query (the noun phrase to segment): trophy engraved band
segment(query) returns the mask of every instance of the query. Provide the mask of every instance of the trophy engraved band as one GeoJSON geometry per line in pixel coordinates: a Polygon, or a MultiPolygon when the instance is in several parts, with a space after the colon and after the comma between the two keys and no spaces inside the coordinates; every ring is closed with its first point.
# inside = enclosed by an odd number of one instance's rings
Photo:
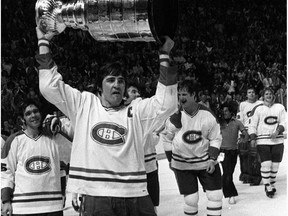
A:
{"type": "Polygon", "coordinates": [[[66,1],[64,0],[38,0],[35,6],[36,16],[36,23],[44,33],[51,31],[52,32],[61,33],[67,26],[76,29],[87,30],[96,41],[143,41],[147,42],[154,41],[161,42],[161,36],[167,35],[173,39],[177,27],[178,15],[178,0],[75,0],[66,1]]]}

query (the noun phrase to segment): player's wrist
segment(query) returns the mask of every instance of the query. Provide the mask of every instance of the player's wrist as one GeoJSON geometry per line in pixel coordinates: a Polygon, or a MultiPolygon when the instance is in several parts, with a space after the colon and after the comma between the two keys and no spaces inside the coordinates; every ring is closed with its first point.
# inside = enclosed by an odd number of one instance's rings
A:
{"type": "Polygon", "coordinates": [[[213,163],[215,166],[217,162],[217,157],[213,156],[209,156],[209,160],[208,158],[209,163],[213,163]]]}
{"type": "Polygon", "coordinates": [[[48,39],[44,38],[40,38],[38,41],[39,53],[41,54],[45,54],[50,52],[50,48],[48,47],[50,47],[50,43],[48,39]]]}
{"type": "Polygon", "coordinates": [[[38,46],[49,46],[50,44],[49,40],[43,37],[43,38],[38,39],[38,46]]]}
{"type": "Polygon", "coordinates": [[[217,159],[217,158],[213,156],[209,156],[209,160],[211,160],[216,161],[217,159]]]}
{"type": "Polygon", "coordinates": [[[250,135],[250,139],[251,141],[255,141],[257,137],[255,133],[251,134],[250,135]]]}
{"type": "Polygon", "coordinates": [[[5,200],[1,202],[3,203],[1,204],[11,203],[11,200],[5,200]]]}
{"type": "Polygon", "coordinates": [[[170,57],[168,53],[163,51],[160,51],[159,54],[159,59],[160,65],[167,67],[171,66],[170,65],[170,57]]]}

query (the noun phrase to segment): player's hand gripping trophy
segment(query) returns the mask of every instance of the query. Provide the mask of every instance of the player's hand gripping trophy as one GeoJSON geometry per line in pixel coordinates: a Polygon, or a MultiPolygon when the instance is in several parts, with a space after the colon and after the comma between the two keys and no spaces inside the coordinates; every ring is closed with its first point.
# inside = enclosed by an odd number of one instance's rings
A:
{"type": "Polygon", "coordinates": [[[178,9],[178,0],[83,0],[73,1],[55,0],[38,0],[35,6],[36,14],[36,24],[46,36],[58,34],[65,30],[66,27],[71,27],[75,29],[87,30],[96,41],[143,41],[148,42],[152,41],[161,42],[161,37],[166,35],[173,39],[177,27],[178,9]]]}

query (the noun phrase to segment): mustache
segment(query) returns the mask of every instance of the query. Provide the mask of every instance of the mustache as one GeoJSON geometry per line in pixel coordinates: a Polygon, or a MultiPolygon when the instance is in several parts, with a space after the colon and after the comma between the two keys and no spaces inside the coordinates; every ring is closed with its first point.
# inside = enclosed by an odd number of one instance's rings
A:
{"type": "Polygon", "coordinates": [[[184,103],[188,101],[185,99],[181,100],[180,99],[180,103],[184,103]]]}

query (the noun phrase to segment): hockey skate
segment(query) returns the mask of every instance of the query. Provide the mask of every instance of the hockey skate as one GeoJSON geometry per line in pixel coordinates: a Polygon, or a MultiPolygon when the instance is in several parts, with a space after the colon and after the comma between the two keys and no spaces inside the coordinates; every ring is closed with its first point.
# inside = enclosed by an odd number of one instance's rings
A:
{"type": "Polygon", "coordinates": [[[272,185],[265,185],[265,189],[266,195],[267,197],[271,198],[275,197],[274,196],[275,191],[274,193],[273,190],[271,186],[272,185]]]}
{"type": "Polygon", "coordinates": [[[275,184],[271,184],[272,189],[273,193],[276,193],[276,189],[274,185],[275,184]]]}

